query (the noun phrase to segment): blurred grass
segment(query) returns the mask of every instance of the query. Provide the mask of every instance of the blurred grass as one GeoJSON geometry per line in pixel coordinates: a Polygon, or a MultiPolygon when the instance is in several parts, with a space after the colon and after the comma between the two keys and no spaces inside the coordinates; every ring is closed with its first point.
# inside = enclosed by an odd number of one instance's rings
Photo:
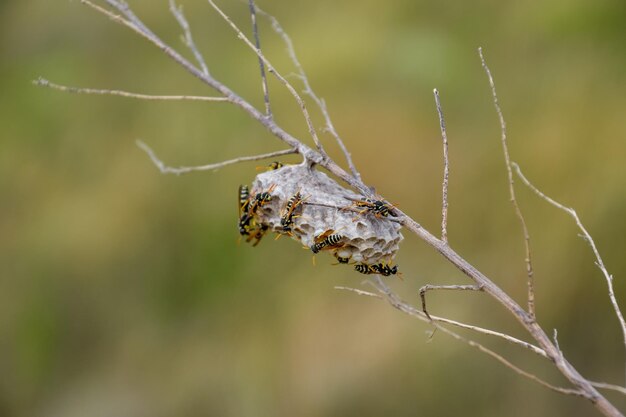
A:
{"type": "MultiPolygon", "coordinates": [[[[291,241],[266,239],[256,248],[236,244],[235,188],[253,179],[255,163],[204,174],[177,177],[161,176],[133,141],[142,138],[169,164],[200,164],[282,147],[239,110],[219,104],[141,102],[112,97],[73,96],[31,86],[30,81],[41,75],[57,83],[160,94],[211,93],[138,37],[74,2],[0,2],[0,266],[0,416],[188,415],[192,416],[547,415],[591,415],[592,407],[580,399],[561,397],[524,380],[485,357],[440,335],[427,344],[427,327],[371,300],[332,290],[334,285],[359,286],[362,278],[320,256],[314,269],[308,254],[291,241]]],[[[441,147],[431,89],[439,88],[451,142],[450,241],[459,252],[521,301],[525,295],[521,235],[508,201],[496,116],[475,48],[482,45],[494,75],[507,123],[512,156],[535,184],[558,200],[577,209],[614,275],[618,300],[625,297],[626,176],[623,116],[626,108],[624,3],[618,0],[505,3],[485,0],[466,4],[401,0],[390,2],[277,1],[260,5],[278,17],[291,35],[314,88],[323,96],[366,181],[432,231],[439,230],[441,147]]],[[[620,332],[607,301],[605,284],[570,220],[520,187],[518,193],[530,227],[536,267],[538,313],[545,329],[559,328],[560,343],[569,359],[590,379],[622,383],[624,355],[620,332]]],[[[186,1],[184,7],[213,74],[257,105],[262,105],[256,61],[204,2],[186,1]]],[[[406,280],[392,284],[406,299],[417,302],[417,289],[425,283],[458,283],[466,280],[417,239],[408,236],[397,259],[406,280]]],[[[432,294],[432,311],[525,336],[500,308],[479,294],[432,294]]],[[[178,30],[164,2],[132,1],[139,15],[170,43],[180,47],[178,30]]],[[[270,82],[277,121],[304,139],[305,125],[289,95],[270,82]]],[[[496,341],[486,341],[517,363],[557,383],[563,381],[540,361],[496,341]]],[[[279,40],[262,24],[263,48],[285,74],[292,71],[279,40]]],[[[221,2],[229,14],[244,26],[248,24],[247,8],[238,2],[221,2]]],[[[626,402],[609,394],[623,408],[626,402]]]]}

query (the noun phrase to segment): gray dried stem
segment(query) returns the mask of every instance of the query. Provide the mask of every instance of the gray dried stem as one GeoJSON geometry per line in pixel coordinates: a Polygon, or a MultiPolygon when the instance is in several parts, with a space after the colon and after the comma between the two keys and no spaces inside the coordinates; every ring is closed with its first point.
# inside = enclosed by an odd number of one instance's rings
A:
{"type": "Polygon", "coordinates": [[[190,26],[184,15],[182,10],[182,6],[177,6],[174,0],[169,0],[170,10],[173,15],[181,27],[183,31],[183,41],[187,47],[191,50],[197,62],[201,66],[202,71],[205,75],[209,75],[208,67],[206,63],[202,54],[201,54],[196,46],[192,36],[190,26]]]}
{"type": "Polygon", "coordinates": [[[349,168],[355,179],[361,182],[361,175],[354,164],[350,153],[345,145],[344,141],[338,134],[330,117],[325,101],[317,95],[311,87],[306,73],[297,56],[291,39],[287,33],[282,27],[276,18],[257,7],[257,12],[269,20],[274,31],[282,39],[285,44],[287,52],[298,73],[297,75],[301,80],[304,86],[304,94],[308,95],[315,102],[323,116],[325,121],[325,130],[333,136],[343,153],[349,168]]]}
{"type": "MultiPolygon", "coordinates": [[[[533,374],[518,367],[497,353],[478,342],[467,338],[445,327],[438,324],[437,321],[442,321],[433,319],[429,322],[438,330],[450,336],[475,348],[496,360],[520,375],[525,377],[549,389],[562,394],[585,397],[585,392],[581,389],[572,389],[553,385],[533,374]]],[[[370,283],[386,300],[391,305],[400,311],[417,318],[424,320],[428,320],[425,314],[406,303],[389,288],[379,277],[375,277],[370,283]]],[[[518,344],[512,340],[513,338],[497,332],[489,331],[487,334],[499,336],[510,342],[518,344]]],[[[520,345],[529,348],[523,341],[520,345]]],[[[474,326],[460,325],[467,328],[474,326]]],[[[470,330],[478,331],[476,327],[470,330]]]]}
{"type": "Polygon", "coordinates": [[[423,286],[419,289],[419,293],[421,300],[423,313],[430,319],[431,317],[427,310],[426,305],[426,294],[428,291],[439,290],[443,290],[452,291],[450,290],[459,291],[482,291],[482,287],[474,285],[434,285],[428,284],[423,286]]]}
{"type": "MultiPolygon", "coordinates": [[[[266,112],[266,116],[269,118],[273,117],[271,110],[267,80],[265,69],[265,64],[260,57],[258,59],[259,63],[260,73],[262,81],[262,87],[263,93],[266,112]]],[[[261,50],[260,39],[258,32],[258,29],[256,15],[256,6],[253,0],[249,0],[249,8],[252,22],[253,34],[255,42],[256,49],[260,51],[261,50]]]]}
{"type": "Polygon", "coordinates": [[[294,98],[298,104],[307,124],[309,132],[319,152],[327,159],[327,156],[317,134],[305,102],[292,85],[283,77],[263,54],[260,49],[255,46],[245,35],[233,21],[211,0],[207,0],[208,2],[213,8],[228,24],[237,34],[237,37],[241,40],[258,56],[259,60],[267,66],[268,71],[276,77],[278,81],[284,85],[294,98]]]}
{"type": "Polygon", "coordinates": [[[168,166],[158,158],[155,152],[141,140],[136,141],[137,146],[143,150],[162,174],[172,174],[179,175],[192,172],[205,171],[214,171],[227,166],[245,162],[262,160],[297,153],[295,149],[289,149],[273,152],[251,156],[245,156],[236,158],[222,162],[197,166],[188,166],[174,167],[168,166]]]}
{"type": "MultiPolygon", "coordinates": [[[[366,197],[374,197],[372,189],[362,182],[358,175],[347,172],[326,155],[316,134],[304,102],[292,86],[276,70],[262,53],[212,0],[207,1],[264,63],[268,71],[274,75],[288,90],[296,98],[318,150],[313,149],[288,133],[271,119],[222,83],[190,62],[154,34],[132,11],[125,2],[114,0],[102,0],[119,14],[86,0],[80,1],[114,21],[127,27],[156,46],[191,74],[214,89],[229,102],[240,108],[264,127],[277,138],[288,145],[290,151],[300,154],[308,164],[318,164],[366,197]]],[[[441,331],[467,343],[475,347],[524,376],[560,393],[584,397],[600,412],[607,416],[622,416],[624,415],[593,386],[599,383],[592,383],[581,375],[563,356],[535,319],[532,308],[527,312],[502,289],[453,250],[445,241],[438,239],[399,209],[395,207],[398,222],[433,248],[468,277],[487,294],[501,304],[520,324],[536,342],[537,346],[574,387],[573,389],[556,387],[518,368],[494,352],[475,342],[457,335],[439,324],[435,324],[441,331]]],[[[402,302],[380,279],[376,278],[375,283],[381,294],[397,309],[413,316],[428,318],[416,309],[402,302]]],[[[509,183],[512,188],[511,166],[507,150],[505,154],[510,177],[509,183]]],[[[529,295],[532,294],[532,274],[529,276],[529,295]]],[[[498,106],[496,105],[503,129],[505,125],[498,106]]],[[[503,142],[506,150],[506,137],[503,133],[503,142]]],[[[488,71],[493,93],[493,80],[488,71]]],[[[494,98],[497,104],[497,97],[494,93],[494,98]]],[[[603,263],[599,263],[604,272],[603,263]]],[[[488,69],[482,58],[486,71],[488,69]]]]}
{"type": "Polygon", "coordinates": [[[525,257],[527,277],[527,299],[528,311],[533,320],[535,316],[534,272],[532,262],[530,243],[530,235],[523,215],[516,198],[514,183],[508,146],[507,139],[506,123],[500,107],[493,78],[484,58],[482,48],[478,48],[478,50],[481,62],[489,81],[490,85],[495,109],[498,116],[501,130],[501,140],[508,178],[510,200],[514,207],[516,215],[520,222],[522,229],[524,239],[525,251],[525,257]]]}
{"type": "MultiPolygon", "coordinates": [[[[404,312],[410,312],[410,315],[425,322],[446,324],[476,332],[482,334],[499,338],[504,340],[511,344],[516,345],[529,350],[543,358],[548,359],[545,351],[532,344],[501,332],[488,329],[433,315],[428,315],[396,297],[396,304],[404,306],[400,310],[404,312]]],[[[387,298],[381,295],[355,288],[342,286],[335,286],[334,289],[350,291],[360,295],[386,300],[387,298]]],[[[391,289],[387,286],[378,288],[375,283],[368,283],[374,286],[379,292],[382,288],[384,294],[392,294],[391,289]]]]}
{"type": "Polygon", "coordinates": [[[199,101],[222,102],[228,101],[228,99],[224,97],[196,96],[184,95],[152,95],[128,92],[128,91],[104,89],[82,88],[57,84],[40,77],[32,83],[36,85],[49,88],[64,92],[75,94],[109,95],[145,100],[164,101],[199,101]]]}
{"type": "Polygon", "coordinates": [[[575,210],[559,203],[542,192],[530,182],[522,172],[518,164],[512,161],[512,166],[523,183],[533,191],[539,197],[553,206],[563,211],[572,217],[582,234],[581,237],[589,244],[596,259],[595,263],[602,273],[605,279],[607,284],[610,301],[620,324],[622,332],[624,344],[626,349],[626,322],[620,308],[616,298],[613,286],[613,277],[608,271],[593,239],[582,223],[575,210]]]}
{"type": "Polygon", "coordinates": [[[444,171],[442,185],[442,220],[441,228],[442,230],[441,239],[446,245],[448,241],[447,232],[448,204],[448,193],[449,171],[449,165],[448,144],[445,121],[442,108],[440,102],[439,93],[437,89],[433,90],[439,119],[443,145],[444,171]]]}

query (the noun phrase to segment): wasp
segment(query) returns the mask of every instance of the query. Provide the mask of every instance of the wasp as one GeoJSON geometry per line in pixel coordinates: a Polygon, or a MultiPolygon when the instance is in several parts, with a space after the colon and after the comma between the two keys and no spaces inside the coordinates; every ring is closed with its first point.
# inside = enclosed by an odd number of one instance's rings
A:
{"type": "Polygon", "coordinates": [[[254,238],[255,242],[251,245],[254,247],[258,245],[262,238],[266,233],[269,228],[267,225],[263,224],[258,224],[260,225],[255,225],[253,229],[249,231],[249,236],[246,240],[246,242],[251,242],[254,238]]]}
{"type": "Polygon", "coordinates": [[[368,212],[373,213],[377,218],[386,217],[390,215],[393,217],[398,217],[393,211],[393,206],[381,200],[377,200],[363,197],[360,201],[356,200],[353,201],[354,206],[358,207],[363,209],[358,213],[361,214],[368,212]]]}
{"type": "Polygon", "coordinates": [[[251,227],[252,216],[248,212],[248,208],[250,201],[249,189],[247,185],[240,185],[238,194],[239,222],[239,233],[242,235],[249,235],[249,231],[251,227]]]}
{"type": "Polygon", "coordinates": [[[291,197],[286,204],[286,205],[281,217],[280,223],[282,227],[282,231],[287,233],[291,232],[291,228],[293,224],[293,220],[300,216],[294,215],[294,214],[298,207],[302,205],[305,200],[302,195],[299,191],[291,197]]]}
{"type": "Polygon", "coordinates": [[[388,276],[398,274],[398,270],[397,266],[393,266],[393,267],[386,263],[380,262],[381,263],[370,265],[362,263],[355,265],[355,270],[363,274],[379,274],[384,276],[388,276]]]}
{"type": "Polygon", "coordinates": [[[246,185],[240,185],[238,190],[239,196],[239,207],[240,213],[245,210],[246,206],[249,201],[250,194],[249,196],[249,187],[246,185]]]}
{"type": "Polygon", "coordinates": [[[398,273],[398,269],[397,266],[393,266],[393,267],[386,263],[382,262],[380,263],[375,265],[371,265],[370,268],[371,269],[377,273],[386,276],[394,275],[398,273]]]}
{"type": "Polygon", "coordinates": [[[249,200],[251,201],[247,205],[247,211],[248,215],[254,215],[258,207],[261,207],[272,200],[271,192],[273,191],[277,184],[272,184],[267,191],[263,191],[259,193],[255,194],[255,196],[249,200]]]}
{"type": "Polygon", "coordinates": [[[354,265],[354,269],[358,272],[364,274],[371,274],[376,272],[370,267],[372,266],[363,263],[359,263],[354,265]]]}
{"type": "Polygon", "coordinates": [[[344,257],[340,256],[338,252],[336,251],[335,250],[334,255],[337,260],[338,264],[348,264],[350,261],[350,257],[344,257]]]}
{"type": "Polygon", "coordinates": [[[336,248],[342,246],[340,243],[344,236],[339,234],[333,233],[336,232],[332,229],[330,229],[315,237],[313,245],[310,246],[311,251],[316,254],[320,251],[325,248],[336,248]]]}
{"type": "Polygon", "coordinates": [[[255,246],[267,230],[267,226],[263,225],[258,226],[255,219],[255,215],[258,207],[261,207],[272,199],[271,193],[275,187],[275,183],[266,191],[258,193],[251,199],[248,186],[242,184],[239,188],[239,225],[239,232],[242,236],[246,235],[250,237],[246,240],[249,242],[253,237],[257,239],[255,246]]]}
{"type": "Polygon", "coordinates": [[[268,171],[276,170],[281,168],[285,165],[284,164],[278,161],[274,161],[265,167],[258,167],[255,169],[259,170],[264,169],[268,171]]]}

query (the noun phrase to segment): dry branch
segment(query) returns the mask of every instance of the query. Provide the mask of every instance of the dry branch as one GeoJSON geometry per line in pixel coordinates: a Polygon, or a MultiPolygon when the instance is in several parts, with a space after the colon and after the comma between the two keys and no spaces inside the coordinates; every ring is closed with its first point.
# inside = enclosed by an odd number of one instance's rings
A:
{"type": "Polygon", "coordinates": [[[290,154],[295,154],[296,150],[290,149],[257,155],[240,157],[221,162],[199,166],[191,166],[171,167],[166,165],[159,159],[151,148],[139,139],[136,143],[150,158],[159,171],[164,174],[172,174],[179,175],[196,171],[214,171],[229,165],[245,162],[262,160],[290,154]]]}
{"type": "Polygon", "coordinates": [[[605,278],[608,288],[609,298],[621,327],[625,348],[626,346],[626,322],[616,299],[613,286],[613,277],[608,271],[593,239],[580,220],[575,210],[559,203],[542,192],[527,179],[522,172],[518,164],[512,161],[512,166],[523,183],[542,199],[557,208],[565,212],[573,218],[577,226],[582,233],[583,239],[589,244],[596,259],[596,264],[605,278]]]}
{"type": "Polygon", "coordinates": [[[433,91],[435,99],[437,111],[439,119],[443,145],[444,169],[442,187],[442,222],[441,227],[442,231],[441,238],[442,242],[447,244],[448,240],[447,233],[448,203],[448,191],[449,169],[448,143],[445,122],[442,109],[440,102],[438,89],[434,89],[433,91]]]}
{"type": "MultiPolygon", "coordinates": [[[[431,322],[446,324],[473,331],[478,333],[503,339],[509,343],[527,349],[544,358],[548,359],[545,351],[532,344],[501,332],[488,329],[433,315],[428,315],[405,302],[401,301],[398,296],[396,303],[402,306],[401,311],[406,312],[412,316],[426,322],[433,323],[431,322]]],[[[387,299],[379,294],[366,291],[360,289],[342,286],[336,286],[335,289],[350,291],[360,295],[383,299],[387,299]]],[[[392,293],[390,289],[387,287],[383,289],[385,293],[392,293]]]]}
{"type": "MultiPolygon", "coordinates": [[[[258,57],[261,78],[262,80],[262,87],[264,99],[266,115],[269,119],[273,117],[270,104],[269,93],[266,74],[265,71],[265,64],[262,59],[258,57]]],[[[252,22],[254,41],[255,39],[255,45],[258,51],[261,51],[260,40],[258,33],[258,29],[256,17],[256,6],[253,0],[249,0],[249,8],[252,22]]]]}
{"type": "MultiPolygon", "coordinates": [[[[471,346],[488,355],[520,375],[540,384],[545,387],[562,394],[572,395],[585,397],[583,389],[570,389],[553,385],[547,382],[533,374],[522,369],[513,364],[502,356],[481,344],[473,340],[466,338],[447,328],[436,323],[434,319],[431,322],[436,329],[450,336],[471,346]]],[[[414,317],[424,319],[426,315],[420,315],[420,312],[413,307],[401,300],[379,277],[375,277],[371,283],[388,302],[396,309],[414,317]]]]}
{"type": "Polygon", "coordinates": [[[510,200],[514,207],[516,215],[520,222],[522,229],[524,239],[525,251],[525,257],[527,277],[527,299],[528,311],[533,320],[535,316],[534,274],[532,262],[530,244],[530,237],[526,222],[516,198],[510,158],[507,140],[506,123],[500,107],[493,78],[484,58],[482,48],[478,49],[481,62],[488,78],[492,94],[494,106],[499,119],[501,131],[501,140],[506,167],[507,171],[510,200]]]}
{"type": "Polygon", "coordinates": [[[135,93],[119,90],[84,88],[56,84],[40,77],[32,83],[36,85],[49,88],[69,93],[78,94],[111,95],[144,100],[167,101],[199,101],[222,102],[230,101],[224,97],[195,96],[183,95],[151,95],[135,93]]]}
{"type": "Polygon", "coordinates": [[[361,180],[361,175],[354,164],[350,153],[336,130],[328,112],[325,101],[317,95],[311,87],[306,73],[297,56],[292,42],[290,37],[284,30],[277,19],[273,16],[256,7],[258,12],[269,20],[273,29],[281,38],[285,44],[288,55],[298,72],[298,76],[301,80],[304,86],[304,93],[313,99],[323,115],[325,122],[325,130],[333,136],[338,144],[343,153],[350,170],[355,179],[360,182],[361,180]]]}
{"type": "Polygon", "coordinates": [[[423,286],[419,289],[419,293],[421,300],[423,313],[430,319],[431,317],[427,310],[426,305],[426,292],[434,290],[444,290],[467,291],[482,291],[482,287],[474,285],[432,285],[428,284],[423,286]]]}
{"type": "Polygon", "coordinates": [[[205,75],[209,75],[208,67],[205,61],[203,55],[199,51],[196,46],[192,36],[190,27],[183,13],[182,8],[177,6],[174,0],[169,0],[170,10],[173,15],[183,30],[183,40],[186,46],[190,49],[205,75]]]}
{"type": "Polygon", "coordinates": [[[310,116],[305,102],[295,89],[276,69],[266,57],[262,54],[261,50],[252,43],[232,20],[229,16],[224,13],[212,0],[207,0],[208,2],[213,8],[228,24],[237,34],[237,37],[242,40],[245,44],[255,52],[261,62],[267,66],[268,71],[276,77],[287,89],[295,99],[298,104],[305,119],[310,134],[319,152],[325,157],[327,157],[323,147],[320,141],[310,116]]]}

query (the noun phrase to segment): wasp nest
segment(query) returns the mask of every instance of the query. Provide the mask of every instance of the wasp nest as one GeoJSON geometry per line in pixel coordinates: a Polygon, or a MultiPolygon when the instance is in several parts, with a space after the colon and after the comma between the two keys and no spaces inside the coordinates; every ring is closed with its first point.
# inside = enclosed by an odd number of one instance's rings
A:
{"type": "Polygon", "coordinates": [[[354,269],[365,274],[375,273],[386,275],[395,274],[398,268],[390,266],[403,238],[398,223],[390,220],[394,216],[393,207],[379,200],[365,199],[352,191],[344,188],[325,174],[305,164],[284,166],[278,163],[272,163],[268,171],[257,175],[249,192],[245,186],[240,187],[240,233],[248,236],[248,241],[256,238],[255,245],[268,230],[287,235],[308,247],[315,253],[323,251],[332,253],[340,263],[356,263],[354,269]]]}

